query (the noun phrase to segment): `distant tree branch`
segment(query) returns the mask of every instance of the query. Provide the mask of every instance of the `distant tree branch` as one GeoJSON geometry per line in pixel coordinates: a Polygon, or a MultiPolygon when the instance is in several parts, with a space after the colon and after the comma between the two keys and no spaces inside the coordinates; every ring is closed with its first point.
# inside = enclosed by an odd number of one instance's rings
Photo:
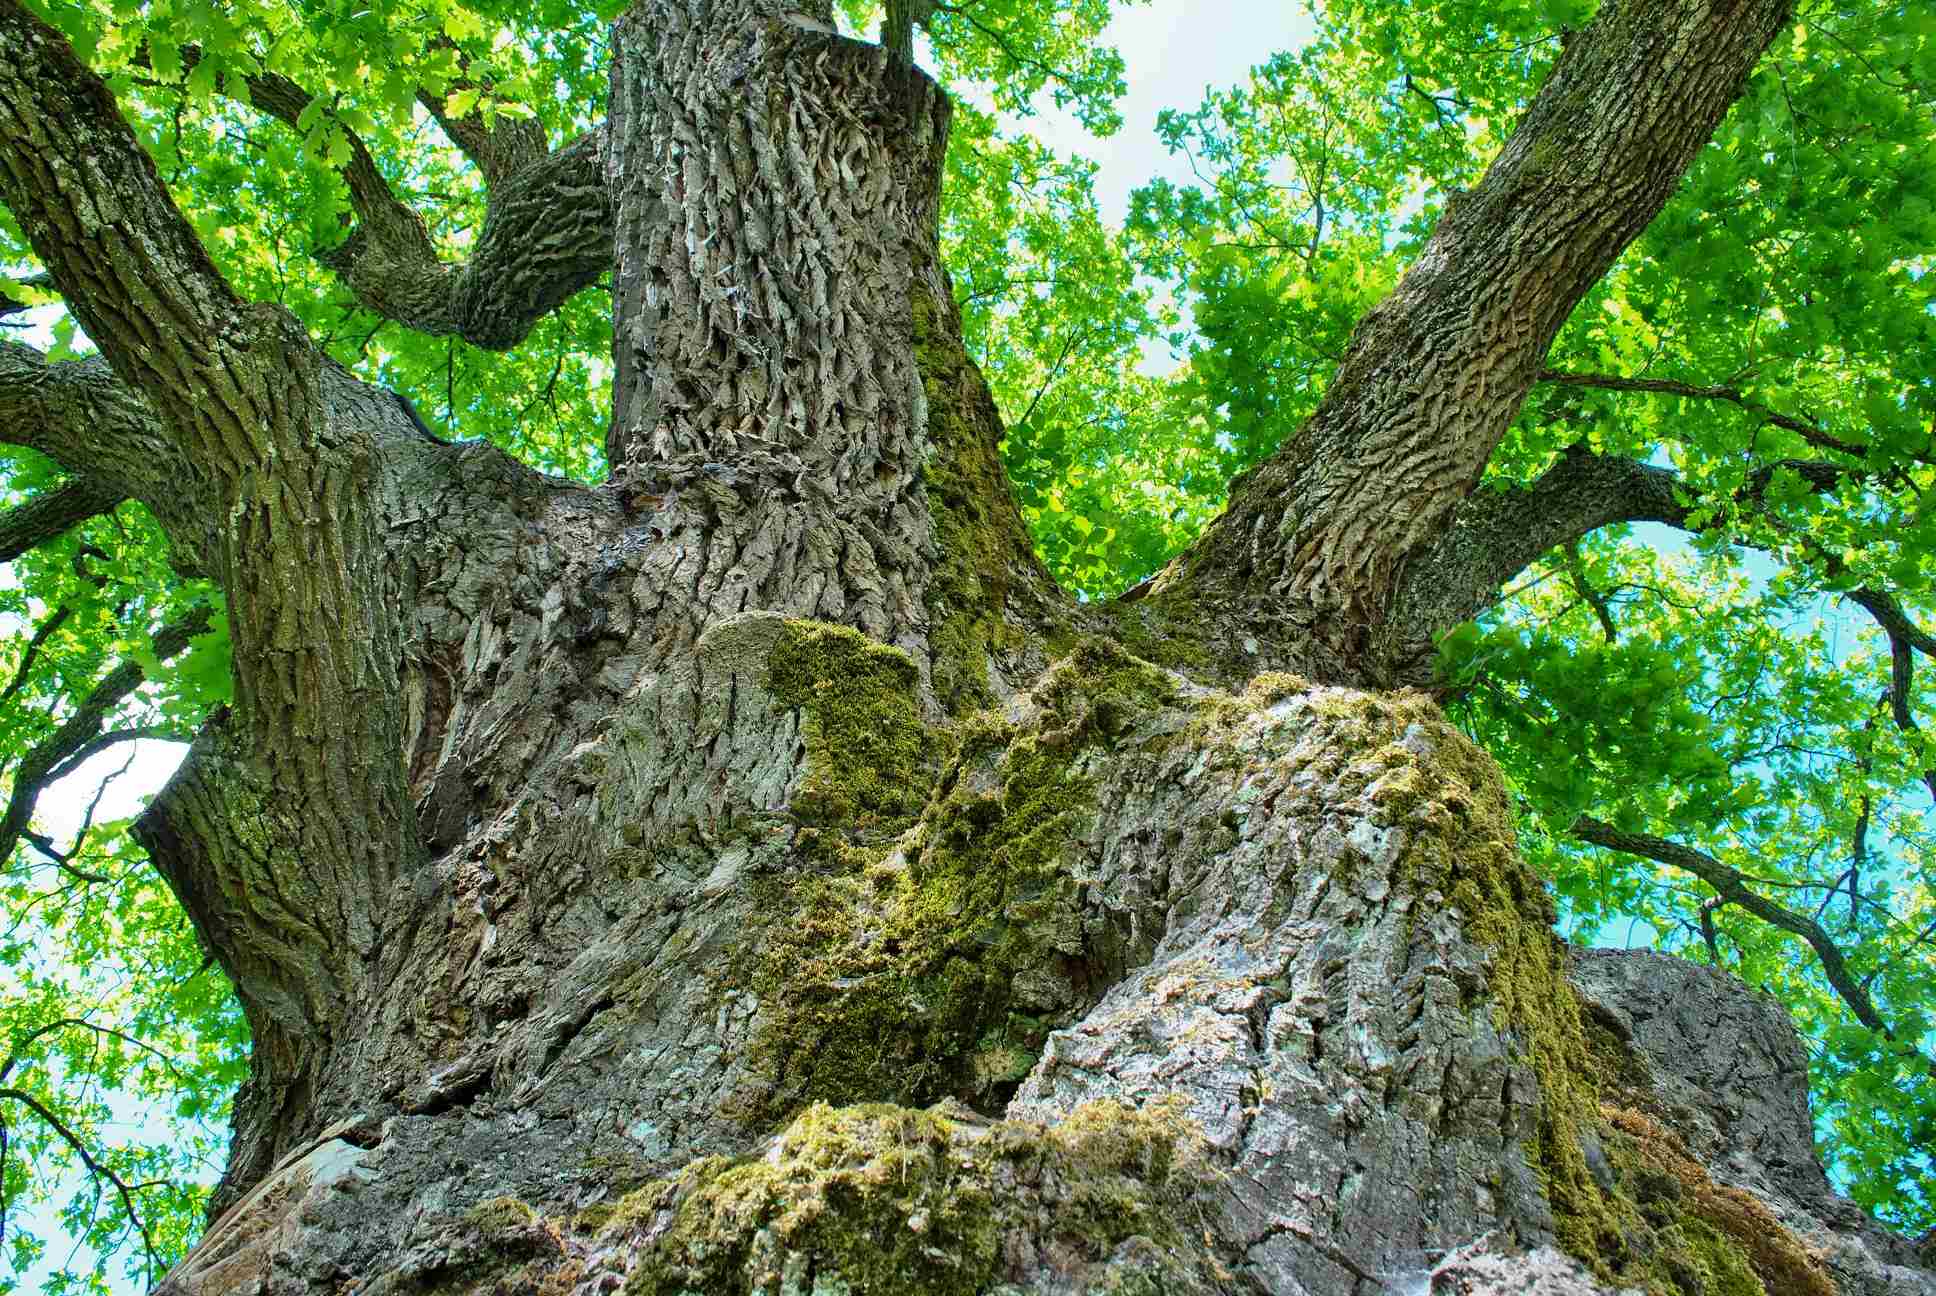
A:
{"type": "Polygon", "coordinates": [[[1569,579],[1577,593],[1593,610],[1601,626],[1605,640],[1610,644],[1617,641],[1618,633],[1607,598],[1593,586],[1588,577],[1577,540],[1568,543],[1562,550],[1569,579]]]}
{"type": "Polygon", "coordinates": [[[1405,619],[1423,635],[1436,637],[1490,606],[1514,577],[1546,553],[1614,523],[1646,520],[1684,526],[1692,509],[1679,498],[1677,473],[1623,457],[1596,455],[1574,447],[1529,486],[1477,490],[1463,502],[1450,529],[1414,561],[1405,579],[1405,619]]]}
{"type": "Polygon", "coordinates": [[[1865,608],[1893,640],[1898,640],[1907,648],[1936,659],[1936,636],[1916,626],[1893,595],[1866,586],[1850,593],[1847,597],[1865,608]]]}
{"type": "Polygon", "coordinates": [[[96,479],[83,477],[68,481],[0,514],[0,561],[10,561],[38,546],[55,539],[83,521],[111,510],[126,498],[126,494],[96,479]]]}
{"type": "Polygon", "coordinates": [[[122,743],[149,740],[184,742],[188,736],[178,729],[164,725],[126,727],[105,731],[79,748],[51,773],[49,782],[57,782],[73,773],[83,764],[102,752],[122,743]]]}
{"type": "MultiPolygon", "coordinates": [[[[896,7],[906,8],[909,15],[906,21],[908,58],[911,62],[912,27],[916,21],[925,22],[925,18],[916,18],[916,13],[921,9],[948,14],[961,20],[984,36],[1017,66],[1027,68],[1050,80],[1069,83],[1074,79],[1071,72],[1025,54],[1012,45],[1006,33],[988,25],[975,16],[972,3],[949,3],[939,0],[896,0],[896,7]]],[[[898,37],[898,32],[887,30],[884,24],[884,44],[898,37]]]]}
{"type": "Polygon", "coordinates": [[[12,1049],[4,1063],[0,1063],[0,1083],[4,1083],[14,1068],[24,1057],[29,1046],[38,1040],[62,1031],[80,1029],[117,1040],[154,1057],[178,1077],[187,1075],[180,1062],[146,1042],[117,1029],[100,1025],[82,1018],[63,1017],[46,1022],[26,1032],[15,1040],[12,1049]]]}
{"type": "Polygon", "coordinates": [[[1844,954],[1818,922],[1763,897],[1751,889],[1745,875],[1698,850],[1652,835],[1624,832],[1595,818],[1580,816],[1570,829],[1577,838],[1613,851],[1649,859],[1689,873],[1705,882],[1723,902],[1737,906],[1774,926],[1803,938],[1813,949],[1830,984],[1862,1024],[1891,1040],[1895,1037],[1869,995],[1848,968],[1844,954]]]}
{"type": "MultiPolygon", "coordinates": [[[[1722,524],[1720,520],[1696,523],[1699,502],[1688,498],[1677,472],[1620,456],[1594,454],[1579,445],[1567,448],[1555,465],[1528,486],[1476,491],[1462,503],[1449,530],[1418,556],[1405,575],[1403,603],[1408,621],[1435,637],[1493,605],[1515,575],[1552,550],[1570,544],[1603,527],[1624,522],[1656,522],[1693,532],[1722,524]]],[[[1866,477],[1864,469],[1812,460],[1785,459],[1758,465],[1729,499],[1731,503],[1763,511],[1766,495],[1778,471],[1791,472],[1817,494],[1833,493],[1844,481],[1866,477]]]]}
{"type": "MultiPolygon", "coordinates": [[[[1920,729],[1912,710],[1915,652],[1936,658],[1936,638],[1915,625],[1893,595],[1866,586],[1850,593],[1848,597],[1866,609],[1883,629],[1889,644],[1891,656],[1891,677],[1885,697],[1896,727],[1913,743],[1921,743],[1920,729]]],[[[1924,767],[1921,776],[1932,797],[1936,801],[1936,767],[1924,767]]]]}
{"type": "Polygon", "coordinates": [[[134,1193],[152,1184],[130,1184],[95,1156],[85,1140],[52,1111],[30,1094],[15,1088],[0,1088],[0,1100],[18,1103],[33,1113],[75,1152],[90,1175],[111,1185],[119,1197],[131,1223],[141,1236],[151,1278],[160,1260],[148,1226],[136,1206],[134,1193]]]}
{"type": "MultiPolygon", "coordinates": [[[[0,324],[10,316],[33,308],[26,300],[15,296],[4,286],[0,286],[0,324]]],[[[48,276],[40,275],[14,282],[18,286],[52,289],[52,283],[48,276]]],[[[5,327],[22,327],[15,324],[5,324],[5,327]]]]}
{"type": "Polygon", "coordinates": [[[1539,383],[1624,392],[1640,392],[1678,396],[1682,398],[1730,403],[1764,418],[1769,424],[1794,432],[1812,445],[1861,458],[1868,448],[1832,435],[1811,422],[1772,411],[1737,388],[1725,385],[1702,385],[1672,380],[1648,379],[1544,369],[1539,375],[1539,383]]]}
{"type": "MultiPolygon", "coordinates": [[[[0,867],[4,867],[28,828],[39,795],[64,773],[71,772],[76,755],[91,754],[106,745],[106,721],[122,702],[148,678],[140,664],[131,661],[118,664],[90,689],[71,714],[53,733],[29,749],[12,771],[12,791],[0,821],[0,867]]],[[[152,646],[156,657],[164,662],[185,650],[193,638],[208,631],[211,611],[200,605],[165,625],[156,635],[152,646]]],[[[143,731],[124,730],[124,735],[140,736],[143,731]]],[[[56,853],[56,862],[65,863],[65,858],[56,853]]]]}
{"type": "Polygon", "coordinates": [[[49,639],[72,617],[72,608],[62,604],[40,620],[29,640],[13,676],[5,690],[0,692],[0,702],[9,701],[20,692],[30,678],[40,653],[49,639]]]}

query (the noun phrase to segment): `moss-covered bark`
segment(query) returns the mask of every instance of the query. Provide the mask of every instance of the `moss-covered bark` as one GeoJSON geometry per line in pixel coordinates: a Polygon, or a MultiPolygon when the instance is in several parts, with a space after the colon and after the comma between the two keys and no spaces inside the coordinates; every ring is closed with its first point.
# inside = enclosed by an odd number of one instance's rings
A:
{"type": "Polygon", "coordinates": [[[1054,1127],[976,1120],[963,1111],[874,1105],[808,1108],[756,1158],[706,1161],[626,1199],[602,1235],[635,1248],[627,1296],[678,1296],[690,1292],[802,1293],[850,1293],[854,1296],[975,1296],[987,1292],[1040,1290],[1040,1258],[1049,1250],[1063,1290],[1151,1295],[1229,1290],[1230,1271],[1189,1225],[1189,1205],[1213,1171],[1186,1124],[1160,1111],[1107,1107],[1084,1109],[1054,1127]]]}
{"type": "Polygon", "coordinates": [[[934,693],[948,713],[959,716],[994,703],[999,693],[990,678],[991,663],[1024,657],[1030,639],[1021,627],[1040,621],[1047,606],[1044,595],[1054,587],[1023,526],[999,450],[1001,422],[988,387],[962,343],[953,307],[918,286],[911,296],[914,350],[923,388],[931,453],[921,473],[940,556],[927,596],[934,693]]]}
{"type": "Polygon", "coordinates": [[[898,836],[828,851],[813,837],[814,868],[761,883],[765,933],[743,975],[763,1006],[754,1052],[770,1076],[769,1114],[805,1101],[851,1102],[882,1098],[921,1105],[950,1095],[991,1111],[1026,1074],[1048,1030],[1065,1022],[1076,1004],[1040,986],[1065,984],[1084,953],[1068,851],[1095,810],[1089,763],[1140,715],[1175,698],[1177,686],[1164,673],[1102,640],[1082,641],[1025,697],[1019,720],[985,710],[923,736],[911,717],[881,703],[879,676],[855,664],[892,652],[836,628],[799,626],[774,656],[781,697],[802,699],[810,713],[808,790],[815,804],[847,804],[869,824],[867,796],[850,790],[823,796],[821,788],[911,787],[912,760],[923,749],[948,752],[916,821],[898,836]],[[801,670],[805,660],[834,663],[820,676],[801,670]]]}

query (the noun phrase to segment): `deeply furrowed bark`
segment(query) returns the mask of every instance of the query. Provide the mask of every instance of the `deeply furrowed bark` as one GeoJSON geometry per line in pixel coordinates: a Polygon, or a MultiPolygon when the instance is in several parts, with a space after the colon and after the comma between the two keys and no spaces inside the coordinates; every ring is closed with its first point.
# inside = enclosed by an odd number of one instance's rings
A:
{"type": "MultiPolygon", "coordinates": [[[[822,3],[644,0],[618,24],[605,166],[617,233],[613,482],[593,491],[542,477],[487,447],[432,441],[400,407],[223,294],[99,90],[11,0],[0,0],[0,111],[66,94],[64,121],[0,143],[7,198],[122,380],[0,348],[0,409],[112,411],[115,451],[64,415],[36,442],[68,467],[149,504],[227,590],[239,666],[237,708],[212,722],[137,831],[241,992],[256,1044],[210,1232],[166,1292],[1329,1292],[1546,1290],[1936,1292],[1902,1245],[1847,1213],[1813,1163],[1792,1031],[1730,985],[1646,956],[1569,970],[1543,889],[1518,858],[1497,772],[1416,693],[1370,694],[1255,669],[1275,659],[1379,678],[1362,614],[1392,597],[1384,574],[1458,492],[1375,532],[1342,506],[1335,523],[1368,573],[1338,630],[1313,631],[1257,557],[1229,558],[1261,476],[1173,589],[1116,610],[1072,605],[1034,560],[998,461],[995,407],[962,346],[934,230],[948,103],[900,54],[835,36],[822,3]],[[71,219],[58,193],[91,148],[127,225],[71,219]],[[1742,1094],[1665,1044],[1688,1018],[1729,1034],[1742,1094]],[[168,252],[184,344],[153,319],[128,247],[168,252]],[[1234,600],[1195,619],[1175,614],[1190,593],[1234,600]],[[184,506],[140,446],[193,484],[184,506]]],[[[1620,33],[1661,61],[1648,20],[1682,35],[1703,113],[1760,48],[1695,5],[1625,6],[1620,33]]],[[[1414,283],[1374,327],[1486,351],[1499,339],[1414,283]]],[[[1401,460],[1416,428],[1389,413],[1383,378],[1342,384],[1365,426],[1307,457],[1330,472],[1388,432],[1401,460]]],[[[1451,484],[1508,398],[1449,390],[1464,440],[1417,471],[1451,484]]],[[[1459,217],[1436,254],[1498,262],[1526,230],[1459,217]]],[[[1476,590],[1498,561],[1452,544],[1439,557],[1476,590]]],[[[1637,184],[1651,194],[1688,143],[1682,131],[1637,184]]],[[[1589,272],[1570,253],[1527,273],[1572,282],[1589,272]]]]}

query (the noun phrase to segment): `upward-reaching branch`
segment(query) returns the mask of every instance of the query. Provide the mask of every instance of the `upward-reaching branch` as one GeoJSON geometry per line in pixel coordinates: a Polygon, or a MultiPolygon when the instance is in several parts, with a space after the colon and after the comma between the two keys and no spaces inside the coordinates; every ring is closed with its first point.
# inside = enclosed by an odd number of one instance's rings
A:
{"type": "Polygon", "coordinates": [[[464,116],[454,116],[446,111],[451,93],[480,88],[470,77],[471,66],[467,57],[447,38],[440,36],[431,41],[431,48],[453,50],[463,75],[449,84],[443,97],[419,89],[418,102],[436,119],[448,138],[476,165],[488,185],[496,185],[545,157],[550,151],[544,127],[533,119],[503,116],[494,123],[487,122],[481,109],[475,108],[464,116]]]}
{"type": "MultiPolygon", "coordinates": [[[[414,821],[402,770],[399,612],[385,581],[388,525],[378,480],[385,451],[360,404],[397,412],[324,361],[293,316],[280,308],[241,303],[200,247],[102,80],[78,60],[61,36],[13,0],[0,0],[0,193],[71,309],[119,378],[147,398],[168,447],[188,469],[175,493],[200,497],[209,520],[210,573],[224,588],[234,663],[234,710],[210,725],[172,785],[214,790],[193,816],[161,814],[145,842],[177,893],[191,899],[227,888],[288,891],[304,934],[275,951],[282,964],[303,961],[320,987],[311,1025],[319,1028],[377,939],[375,911],[397,873],[416,858],[414,821]],[[218,853],[242,840],[252,852],[249,878],[219,875],[218,853]]],[[[49,376],[68,378],[75,366],[46,366],[24,348],[4,348],[21,380],[0,382],[0,402],[41,400],[49,376]]],[[[77,472],[126,462],[88,442],[131,430],[101,427],[51,452],[77,472]]],[[[237,945],[210,941],[233,967],[237,945]]],[[[189,906],[207,937],[210,911],[189,906]]],[[[168,485],[148,482],[149,494],[166,499],[168,485]]]]}
{"type": "Polygon", "coordinates": [[[1589,28],[1571,41],[1517,131],[1475,191],[1453,198],[1423,254],[1391,295],[1360,322],[1341,368],[1317,411],[1280,451],[1233,485],[1231,505],[1163,584],[1246,605],[1308,644],[1305,669],[1329,678],[1383,681],[1417,648],[1391,622],[1406,564],[1451,521],[1541,370],[1552,339],[1577,302],[1661,209],[1788,16],[1789,0],[1607,0],[1589,28]]]}
{"type": "MultiPolygon", "coordinates": [[[[445,112],[445,99],[422,92],[418,98],[459,148],[477,165],[488,186],[485,223],[468,262],[443,262],[420,214],[396,196],[361,137],[339,123],[350,150],[340,169],[360,224],[343,244],[322,256],[361,304],[380,315],[432,336],[456,335],[481,347],[505,350],[523,339],[537,322],[610,270],[614,220],[603,176],[603,129],[593,130],[552,154],[537,123],[509,118],[488,126],[479,112],[456,118],[445,112]]],[[[295,128],[315,97],[285,76],[265,74],[217,82],[219,90],[295,128]]],[[[192,68],[202,53],[193,47],[182,51],[184,68],[192,68]]]]}
{"type": "Polygon", "coordinates": [[[0,0],[0,198],[11,211],[72,312],[121,377],[142,391],[169,420],[204,443],[196,448],[229,458],[250,435],[239,425],[234,378],[222,372],[223,352],[252,343],[243,308],[176,207],[104,84],[76,58],[64,39],[13,0],[0,0]]]}

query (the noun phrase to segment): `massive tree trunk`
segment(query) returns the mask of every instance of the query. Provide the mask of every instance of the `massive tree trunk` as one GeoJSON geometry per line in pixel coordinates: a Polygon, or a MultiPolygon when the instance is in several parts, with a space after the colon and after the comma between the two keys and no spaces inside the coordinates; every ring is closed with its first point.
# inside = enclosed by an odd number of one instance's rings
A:
{"type": "MultiPolygon", "coordinates": [[[[1365,327],[1318,418],[1234,493],[1232,512],[1143,599],[1106,608],[1067,599],[1033,556],[997,455],[998,416],[962,342],[935,235],[947,98],[889,52],[834,35],[824,5],[773,0],[642,0],[617,25],[607,132],[549,157],[468,142],[507,205],[462,271],[390,254],[374,200],[341,263],[355,291],[422,326],[509,341],[585,279],[588,240],[616,248],[611,482],[593,490],[542,477],[487,446],[434,441],[399,402],[323,362],[278,312],[236,302],[195,243],[99,84],[49,28],[0,0],[0,191],[107,361],[50,367],[22,347],[0,348],[0,410],[104,498],[146,502],[189,564],[221,580],[236,645],[237,704],[211,722],[137,831],[242,995],[256,1044],[208,1237],[163,1285],[168,1292],[544,1292],[1417,1291],[1594,1291],[1626,1282],[1679,1293],[1936,1291],[1905,1248],[1832,1197],[1811,1152],[1798,1046],[1780,1014],[1719,977],[1645,954],[1568,963],[1543,886],[1519,859],[1499,776],[1419,692],[1366,691],[1416,674],[1420,649],[1532,556],[1519,518],[1461,505],[1573,303],[1662,204],[1787,13],[1781,0],[1613,2],[1559,64],[1520,136],[1365,327]],[[1692,1021],[1724,1042],[1691,1056],[1675,1033],[1692,1021]]],[[[1588,530],[1604,490],[1555,513],[1588,530]]]]}

